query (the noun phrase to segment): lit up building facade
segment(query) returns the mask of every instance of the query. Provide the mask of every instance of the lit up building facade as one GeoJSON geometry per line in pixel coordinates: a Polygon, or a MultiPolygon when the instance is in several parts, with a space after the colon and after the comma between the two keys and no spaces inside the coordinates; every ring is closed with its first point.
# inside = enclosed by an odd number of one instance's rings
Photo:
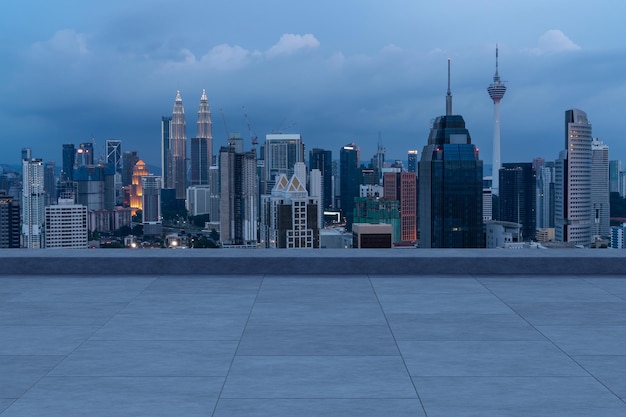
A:
{"type": "Polygon", "coordinates": [[[140,159],[135,165],[133,169],[132,183],[130,187],[130,206],[132,210],[133,215],[139,210],[143,210],[143,196],[142,183],[141,178],[145,176],[149,175],[149,173],[145,163],[140,159]]]}

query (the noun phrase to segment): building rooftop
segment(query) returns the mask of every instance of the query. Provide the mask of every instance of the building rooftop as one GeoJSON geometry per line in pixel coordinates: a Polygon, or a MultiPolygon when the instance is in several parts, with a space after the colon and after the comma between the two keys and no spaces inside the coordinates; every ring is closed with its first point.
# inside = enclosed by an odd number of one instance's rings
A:
{"type": "Polygon", "coordinates": [[[566,250],[473,251],[385,250],[304,251],[204,250],[70,251],[0,250],[0,417],[35,416],[413,416],[626,416],[626,277],[612,270],[624,264],[624,251],[566,250]],[[533,270],[543,262],[561,264],[560,274],[549,268],[545,274],[514,269],[525,263],[533,270]],[[477,266],[492,264],[492,272],[458,271],[469,258],[477,266]],[[447,264],[450,269],[436,274],[426,268],[427,262],[447,264]],[[363,271],[375,262],[397,272],[363,271]],[[324,264],[344,263],[335,273],[324,272],[324,264]],[[163,269],[157,274],[147,264],[157,262],[163,269]],[[573,259],[583,259],[588,267],[580,269],[573,259]],[[95,273],[93,264],[111,266],[95,273]],[[219,265],[231,265],[230,273],[223,272],[219,265]],[[282,259],[291,271],[277,267],[282,259]]]}

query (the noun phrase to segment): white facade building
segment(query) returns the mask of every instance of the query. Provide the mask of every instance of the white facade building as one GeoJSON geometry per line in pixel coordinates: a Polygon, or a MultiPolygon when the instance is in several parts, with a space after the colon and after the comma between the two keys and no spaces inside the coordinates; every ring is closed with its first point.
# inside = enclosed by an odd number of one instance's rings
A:
{"type": "Polygon", "coordinates": [[[597,138],[594,138],[592,142],[592,189],[591,193],[592,205],[592,215],[593,221],[592,232],[593,236],[601,237],[609,237],[610,229],[610,202],[609,179],[609,147],[597,138]]]}
{"type": "Polygon", "coordinates": [[[22,160],[22,199],[21,203],[22,219],[22,247],[34,249],[44,248],[44,227],[45,217],[44,206],[45,202],[44,179],[44,165],[42,159],[33,159],[29,157],[22,160]]]}
{"type": "Polygon", "coordinates": [[[58,204],[45,207],[45,248],[72,248],[76,249],[87,248],[88,242],[88,232],[87,207],[79,204],[75,204],[72,199],[59,199],[58,204]]]}

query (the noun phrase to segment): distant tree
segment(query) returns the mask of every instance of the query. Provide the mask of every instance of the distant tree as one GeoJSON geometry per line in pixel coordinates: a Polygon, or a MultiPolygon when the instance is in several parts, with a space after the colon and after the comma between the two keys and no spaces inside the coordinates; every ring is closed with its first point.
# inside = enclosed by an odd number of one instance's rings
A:
{"type": "Polygon", "coordinates": [[[219,241],[220,236],[218,232],[217,232],[215,228],[213,228],[210,233],[209,235],[211,239],[215,242],[219,241]]]}
{"type": "Polygon", "coordinates": [[[141,223],[143,220],[143,215],[142,210],[137,210],[136,214],[132,217],[132,221],[137,223],[141,223]]]}

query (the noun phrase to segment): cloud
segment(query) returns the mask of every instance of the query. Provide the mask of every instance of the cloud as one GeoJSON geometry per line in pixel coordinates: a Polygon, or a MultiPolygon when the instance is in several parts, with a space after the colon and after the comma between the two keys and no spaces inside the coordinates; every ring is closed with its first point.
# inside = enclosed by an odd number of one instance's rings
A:
{"type": "Polygon", "coordinates": [[[319,47],[320,43],[312,34],[299,35],[295,34],[283,34],[277,43],[266,51],[266,56],[270,58],[282,55],[289,55],[303,49],[309,48],[313,49],[319,47]]]}
{"type": "Polygon", "coordinates": [[[540,36],[537,47],[529,50],[532,54],[538,55],[580,50],[581,47],[568,38],[562,31],[555,29],[547,31],[540,36]]]}
{"type": "Polygon", "coordinates": [[[58,30],[49,40],[34,43],[31,47],[31,51],[35,57],[44,54],[83,55],[87,54],[89,50],[87,46],[87,39],[86,35],[77,32],[71,29],[58,30]]]}

